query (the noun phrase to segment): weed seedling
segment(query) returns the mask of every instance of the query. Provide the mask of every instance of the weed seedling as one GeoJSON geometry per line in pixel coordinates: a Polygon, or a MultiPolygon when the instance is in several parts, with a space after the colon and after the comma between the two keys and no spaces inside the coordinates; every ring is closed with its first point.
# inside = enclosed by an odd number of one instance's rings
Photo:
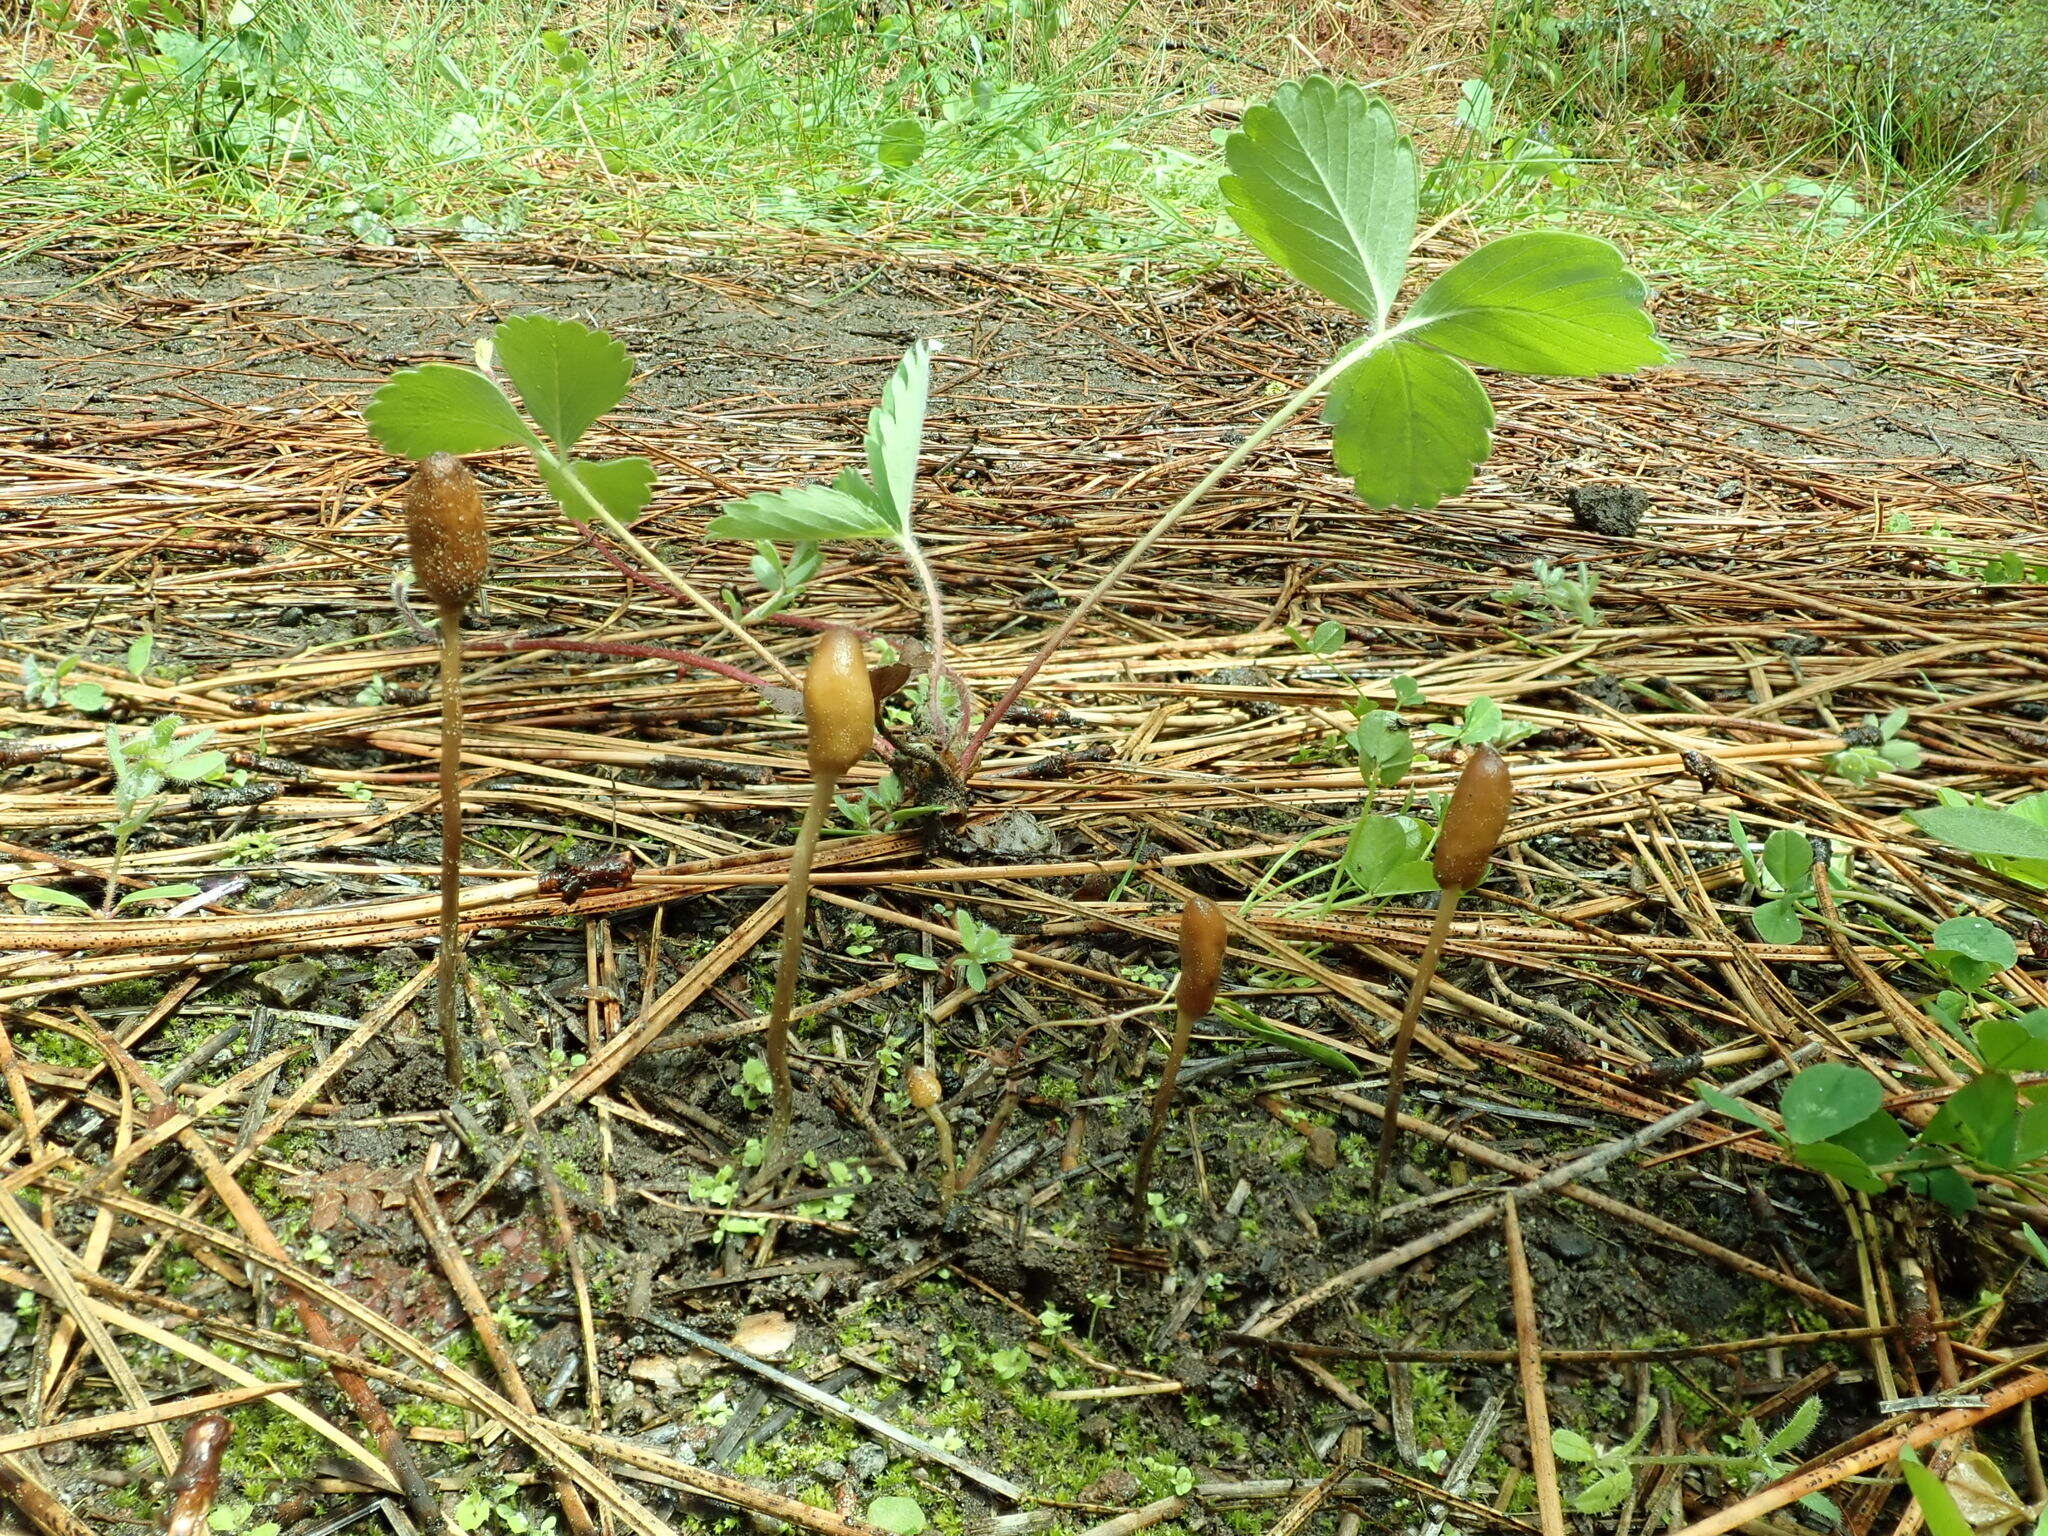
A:
{"type": "Polygon", "coordinates": [[[409,551],[416,582],[436,607],[439,621],[441,717],[439,791],[442,826],[440,944],[437,960],[436,1010],[451,1096],[462,1086],[463,1056],[457,1021],[457,983],[460,960],[459,905],[462,824],[459,781],[462,729],[460,621],[481,588],[489,565],[482,501],[474,479],[457,457],[439,452],[422,459],[405,488],[404,503],[409,551]]]}
{"type": "Polygon", "coordinates": [[[1502,758],[1490,745],[1480,745],[1467,760],[1445,811],[1431,861],[1441,892],[1436,917],[1414,973],[1405,1006],[1395,1032],[1384,1099],[1384,1111],[1371,1188],[1376,1198],[1399,1133],[1398,1113],[1413,1036],[1454,917],[1463,895],[1481,883],[1507,821],[1512,799],[1512,778],[1502,758]]]}
{"type": "Polygon", "coordinates": [[[942,1170],[937,1181],[942,1209],[949,1205],[955,1190],[958,1169],[952,1130],[941,1107],[942,1091],[937,1075],[922,1066],[909,1068],[904,1078],[910,1104],[929,1118],[935,1130],[942,1170]]]}
{"type": "Polygon", "coordinates": [[[766,1037],[766,1055],[774,1094],[771,1124],[761,1163],[764,1178],[776,1171],[793,1115],[793,1094],[788,1055],[788,1036],[808,906],[811,869],[821,831],[840,779],[873,745],[876,704],[861,641],[850,629],[826,630],[814,648],[802,689],[813,790],[791,855],[780,956],[766,1037]]]}
{"type": "Polygon", "coordinates": [[[1134,1180],[1133,1211],[1136,1224],[1143,1226],[1149,1212],[1147,1197],[1155,1153],[1169,1115],[1181,1065],[1188,1047],[1193,1024],[1213,1008],[1227,937],[1225,918],[1213,901],[1193,895],[1184,904],[1180,922],[1180,972],[1176,987],[1176,1023],[1162,1075],[1153,1101],[1149,1126],[1138,1156],[1134,1180]]]}
{"type": "Polygon", "coordinates": [[[180,737],[182,719],[174,715],[161,718],[147,728],[124,738],[116,728],[109,727],[105,738],[108,758],[114,779],[113,794],[118,817],[105,826],[116,841],[102,910],[111,910],[115,904],[120,870],[133,836],[148,824],[156,808],[154,797],[169,783],[188,785],[217,779],[228,769],[225,753],[207,748],[213,731],[203,729],[180,737]]]}

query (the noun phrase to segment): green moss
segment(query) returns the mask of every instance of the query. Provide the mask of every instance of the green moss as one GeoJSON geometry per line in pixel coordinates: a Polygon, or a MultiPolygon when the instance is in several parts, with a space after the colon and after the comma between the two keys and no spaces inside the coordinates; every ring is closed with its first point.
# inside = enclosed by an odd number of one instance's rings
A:
{"type": "Polygon", "coordinates": [[[256,1404],[237,1414],[237,1433],[231,1438],[222,1463],[222,1495],[261,1500],[313,1477],[321,1463],[333,1456],[332,1444],[294,1418],[267,1404],[256,1404]]]}
{"type": "Polygon", "coordinates": [[[96,1014],[102,1010],[146,1008],[156,1003],[163,995],[164,983],[159,979],[148,977],[134,977],[109,982],[87,990],[85,996],[88,1010],[96,1014]]]}
{"type": "Polygon", "coordinates": [[[100,1052],[91,1045],[56,1030],[38,1029],[19,1039],[23,1054],[36,1061],[51,1065],[82,1068],[98,1067],[102,1059],[100,1052]]]}

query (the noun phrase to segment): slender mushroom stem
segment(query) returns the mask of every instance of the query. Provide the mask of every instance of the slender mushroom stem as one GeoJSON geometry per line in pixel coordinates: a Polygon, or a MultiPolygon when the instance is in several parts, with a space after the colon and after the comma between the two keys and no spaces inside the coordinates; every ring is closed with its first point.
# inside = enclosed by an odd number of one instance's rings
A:
{"type": "Polygon", "coordinates": [[[461,691],[461,605],[443,605],[439,608],[441,721],[439,796],[441,820],[440,911],[436,985],[436,1011],[450,1091],[459,1088],[463,1073],[463,1052],[458,1020],[458,983],[462,957],[459,921],[462,829],[460,781],[463,711],[461,691]]]}
{"type": "Polygon", "coordinates": [[[1483,743],[1468,757],[1444,814],[1432,857],[1432,867],[1442,893],[1432,928],[1411,980],[1408,996],[1393,1039],[1380,1137],[1370,1187],[1376,1199],[1400,1133],[1399,1108],[1412,1042],[1460,900],[1483,881],[1488,865],[1505,828],[1512,801],[1512,777],[1497,750],[1483,743]]]}
{"type": "Polygon", "coordinates": [[[1152,1103],[1149,1127],[1138,1155],[1133,1187],[1133,1219],[1142,1226],[1147,1218],[1147,1200],[1156,1150],[1169,1118],[1181,1065],[1190,1042],[1193,1024],[1198,1016],[1183,1008],[1177,1008],[1175,1029],[1169,1045],[1166,1062],[1152,1103]]]}
{"type": "Polygon", "coordinates": [[[839,780],[873,745],[878,708],[860,637],[848,628],[826,630],[815,645],[804,680],[803,699],[812,792],[791,856],[782,929],[782,948],[764,1044],[773,1093],[772,1121],[760,1164],[763,1183],[777,1174],[794,1114],[788,1043],[816,848],[839,780]]]}
{"type": "Polygon", "coordinates": [[[461,959],[459,919],[461,834],[460,769],[462,727],[461,672],[461,619],[482,588],[488,571],[489,555],[484,509],[477,483],[458,457],[439,452],[421,460],[403,491],[408,545],[415,579],[439,614],[439,679],[442,705],[439,786],[442,833],[440,928],[436,997],[439,1029],[451,1098],[461,1090],[463,1062],[458,1019],[458,981],[461,959]]]}
{"type": "Polygon", "coordinates": [[[765,1170],[773,1167],[793,1120],[793,1092],[788,1041],[808,910],[811,871],[824,820],[833,803],[838,779],[822,777],[816,780],[791,855],[782,926],[782,945],[766,1034],[766,1057],[773,1090],[773,1110],[768,1139],[761,1166],[765,1170]]]}
{"type": "Polygon", "coordinates": [[[912,1067],[906,1075],[906,1088],[912,1105],[922,1111],[933,1124],[939,1151],[941,1171],[936,1181],[942,1210],[949,1206],[958,1184],[958,1165],[952,1130],[941,1106],[943,1092],[937,1076],[925,1067],[912,1067]]]}
{"type": "Polygon", "coordinates": [[[1219,908],[1205,897],[1193,896],[1185,903],[1180,920],[1181,971],[1176,986],[1176,1023],[1159,1085],[1155,1091],[1147,1134],[1139,1150],[1133,1185],[1133,1221],[1142,1228],[1148,1217],[1147,1200],[1155,1155],[1169,1118],[1180,1069],[1190,1042],[1193,1024],[1212,1009],[1227,938],[1227,925],[1219,908]]]}
{"type": "Polygon", "coordinates": [[[1411,980],[1406,1004],[1397,1026],[1391,1050],[1388,1079],[1382,1103],[1385,1109],[1370,1187],[1371,1197],[1377,1199],[1394,1146],[1399,1138],[1398,1114],[1412,1041],[1454,917],[1464,892],[1457,889],[1446,889],[1442,895],[1428,939],[1411,980]]]}

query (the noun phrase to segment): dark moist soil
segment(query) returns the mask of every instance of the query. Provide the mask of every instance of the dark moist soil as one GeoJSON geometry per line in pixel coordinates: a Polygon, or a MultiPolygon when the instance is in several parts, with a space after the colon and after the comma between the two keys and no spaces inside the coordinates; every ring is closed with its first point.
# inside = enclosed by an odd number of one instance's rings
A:
{"type": "MultiPolygon", "coordinates": [[[[1129,1225],[1127,1177],[1157,1056],[1136,1024],[1029,1032],[1078,1012],[1074,998],[1015,983],[953,1016],[941,1037],[955,1138],[975,1148],[1008,1082],[1016,1100],[974,1191],[942,1210],[924,1122],[904,1110],[898,1064],[923,1052],[924,1010],[902,991],[845,1010],[811,1045],[848,1063],[809,1071],[795,1138],[809,1165],[800,1199],[747,1204],[800,1222],[717,1217],[752,1180],[742,1153],[765,1125],[745,1040],[645,1055],[613,1086],[623,1112],[580,1111],[552,1122],[550,1154],[573,1207],[600,1325],[610,1428],[792,1494],[860,1510],[880,1494],[908,1494],[948,1533],[995,1507],[954,1474],[779,1399],[662,1330],[677,1322],[723,1338],[748,1314],[783,1311],[799,1331],[781,1366],[1068,1507],[1122,1508],[1211,1481],[1322,1475],[1339,1431],[1361,1425],[1366,1456],[1434,1480],[1488,1398],[1513,1392],[1509,1366],[1326,1364],[1348,1392],[1230,1334],[1326,1276],[1459,1213],[1496,1175],[1412,1142],[1393,1183],[1414,1214],[1382,1225],[1367,1191],[1376,1124],[1317,1095],[1323,1068],[1214,1030],[1198,1043],[1157,1183],[1162,1219],[1141,1234],[1129,1225]],[[913,1169],[899,1173],[843,1103],[867,1103],[913,1169]],[[1052,1396],[1150,1378],[1180,1384],[1156,1396],[1052,1396]]],[[[912,337],[942,335],[993,422],[1053,419],[1069,433],[1095,404],[1150,405],[1164,423],[1184,410],[1189,353],[1171,334],[1181,305],[1231,317],[1231,303],[1199,288],[1120,310],[1086,287],[1014,291],[990,274],[806,260],[778,270],[722,260],[589,266],[450,250],[252,260],[215,274],[153,256],[31,258],[0,275],[16,341],[0,364],[8,440],[36,452],[119,461],[88,418],[130,429],[230,405],[330,416],[402,364],[461,356],[493,319],[536,309],[610,328],[644,367],[619,428],[749,404],[730,464],[765,445],[841,440],[857,431],[878,381],[912,337]]],[[[427,1019],[409,1010],[263,1158],[249,1184],[296,1247],[359,1299],[476,1365],[457,1311],[404,1207],[404,1178],[440,1141],[442,1189],[455,1194],[504,1160],[509,1110],[485,1068],[451,1127],[427,1019]]],[[[1726,1339],[1837,1324],[1783,1293],[1562,1201],[1530,1209],[1525,1226],[1548,1346],[1595,1347],[1726,1339]]],[[[1715,1154],[1613,1175],[1605,1190],[1728,1247],[1859,1295],[1841,1217],[1816,1180],[1715,1154]]],[[[1316,1342],[1491,1350],[1513,1343],[1502,1249],[1488,1231],[1324,1305],[1283,1331],[1316,1342]]],[[[465,1221],[463,1239],[550,1412],[581,1412],[571,1305],[536,1171],[517,1163],[465,1221]]],[[[1910,441],[2043,460],[2039,419],[1983,424],[1969,441],[1850,363],[1783,390],[1769,362],[1693,363],[1700,380],[1753,374],[1751,448],[1797,454],[1818,426],[1874,458],[1910,441]]],[[[208,977],[143,1053],[161,1071],[223,1025],[263,1018],[271,1048],[305,1038],[322,1055],[422,960],[408,950],[334,956],[295,1009],[266,1004],[246,967],[208,977]]],[[[482,936],[472,951],[518,1066],[540,1086],[586,1045],[585,939],[575,919],[482,936]]],[[[1754,1356],[1671,1366],[1561,1365],[1550,1373],[1557,1422],[1617,1441],[1662,1393],[1686,1424],[1733,1419],[1787,1381],[1754,1356]]],[[[1633,1123],[1558,1111],[1531,1085],[1488,1072],[1468,1084],[1422,1083],[1409,1107],[1535,1162],[1587,1148],[1633,1123]]],[[[247,1410],[227,1486],[286,1524],[343,1509],[349,1496],[315,1489],[320,1453],[278,1414],[247,1410]]],[[[51,1482],[95,1524],[157,1507],[150,1487],[105,1488],[129,1449],[97,1442],[44,1455],[51,1482]]],[[[660,988],[755,901],[745,896],[669,907],[660,988]]],[[[1791,1373],[1833,1362],[1825,1438],[1858,1428],[1867,1356],[1847,1347],[1798,1356],[1791,1373]]],[[[672,1033],[715,1031],[759,1004],[774,955],[767,945],[672,1033]]],[[[1536,468],[1510,455],[1501,472],[1550,504],[1613,465],[1536,468]]],[[[622,997],[642,995],[645,914],[611,925],[622,997]]],[[[494,1489],[513,1462],[423,1442],[439,1471],[494,1489]]],[[[1166,965],[1158,952],[1105,932],[1076,957],[1109,972],[1166,965]]],[[[110,1026],[147,1012],[160,984],[100,988],[82,1002],[110,1026]]],[[[242,627],[252,653],[292,654],[320,636],[265,613],[242,627]]],[[[1159,1531],[1269,1528],[1277,1508],[1196,1509],[1159,1531]]],[[[1525,1457],[1518,1409],[1475,1474],[1480,1498],[1525,1457]]],[[[161,1152],[138,1168],[137,1186],[174,1205],[195,1185],[186,1167],[161,1152]]],[[[240,1311],[243,1295],[185,1260],[184,1300],[240,1311]]],[[[814,956],[811,996],[869,980],[873,968],[814,956]]],[[[1415,1518],[1414,1503],[1393,1492],[1367,1496],[1369,1529],[1415,1518]]],[[[6,1377],[23,1379],[36,1329],[7,1329],[6,1377]]],[[[1303,1024],[1347,1034],[1352,1024],[1313,999],[1292,1005],[1303,1024]]],[[[1948,1295],[1972,1296],[1969,1246],[1955,1236],[1948,1295]]],[[[1289,346],[1247,305],[1237,343],[1289,346]]],[[[723,1517],[641,1487],[693,1530],[723,1517]]],[[[408,1402],[402,1421],[460,1430],[459,1416],[408,1402]]],[[[434,827],[416,819],[399,851],[430,860],[434,827]]],[[[1078,1530],[1101,1516],[1061,1506],[1052,1526],[1078,1530]]],[[[239,1045],[198,1079],[217,1081],[245,1063],[239,1045]]],[[[125,1228],[117,1243],[122,1268],[143,1237],[125,1228]]]]}

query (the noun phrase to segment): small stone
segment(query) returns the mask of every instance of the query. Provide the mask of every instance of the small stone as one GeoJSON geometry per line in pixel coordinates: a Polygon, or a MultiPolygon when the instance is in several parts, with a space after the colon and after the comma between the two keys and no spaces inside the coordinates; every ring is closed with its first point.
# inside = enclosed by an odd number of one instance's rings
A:
{"type": "Polygon", "coordinates": [[[304,610],[296,604],[285,608],[279,613],[277,622],[282,627],[297,627],[305,623],[306,617],[304,610]]]}
{"type": "Polygon", "coordinates": [[[978,854],[1006,862],[1028,862],[1052,857],[1059,852],[1059,838],[1045,822],[1028,812],[1012,809],[984,822],[971,823],[961,833],[959,841],[978,854]]]}
{"type": "Polygon", "coordinates": [[[785,1357],[797,1341],[798,1329],[781,1311],[767,1311],[744,1317],[735,1329],[731,1342],[737,1348],[759,1359],[773,1361],[785,1357]]]}
{"type": "Polygon", "coordinates": [[[1558,1223],[1542,1236],[1542,1243],[1561,1260],[1576,1261],[1592,1257],[1597,1251],[1597,1245],[1585,1231],[1570,1223],[1558,1223]]]}
{"type": "Polygon", "coordinates": [[[682,1383],[678,1363],[674,1357],[666,1355],[651,1355],[635,1359],[627,1366],[627,1375],[632,1380],[649,1386],[658,1394],[666,1396],[681,1391],[682,1383]]]}
{"type": "MultiPolygon", "coordinates": [[[[1234,667],[1220,670],[1210,675],[1207,681],[1223,687],[1245,689],[1268,689],[1280,686],[1280,681],[1274,675],[1253,667],[1234,667]]],[[[1263,719],[1277,716],[1281,711],[1281,706],[1270,699],[1228,700],[1252,719],[1263,719]]]]}
{"type": "Polygon", "coordinates": [[[1111,1467],[1081,1492],[1083,1502],[1120,1506],[1135,1502],[1140,1486],[1137,1478],[1127,1467],[1111,1467]]]}
{"type": "Polygon", "coordinates": [[[1643,490],[1633,485],[1594,484],[1571,487],[1562,498],[1573,515],[1575,525],[1582,530],[1615,537],[1634,537],[1639,529],[1650,499],[1643,490]]]}
{"type": "Polygon", "coordinates": [[[1412,1164],[1405,1163],[1395,1168],[1394,1179],[1397,1184],[1415,1194],[1426,1197],[1436,1194],[1440,1186],[1424,1170],[1412,1164]]]}
{"type": "Polygon", "coordinates": [[[1338,1142],[1336,1134],[1331,1128],[1319,1125],[1310,1125],[1303,1129],[1306,1151],[1309,1162],[1321,1171],[1334,1171],[1338,1162],[1338,1142]]]}
{"type": "Polygon", "coordinates": [[[889,1457],[881,1447],[868,1442],[864,1442],[854,1446],[847,1456],[848,1469],[853,1477],[863,1482],[870,1482],[886,1471],[889,1464],[889,1457]]]}
{"type": "Polygon", "coordinates": [[[325,978],[327,967],[322,961],[303,959],[272,967],[253,978],[253,987],[277,1007],[296,1008],[316,992],[325,978]]]}

